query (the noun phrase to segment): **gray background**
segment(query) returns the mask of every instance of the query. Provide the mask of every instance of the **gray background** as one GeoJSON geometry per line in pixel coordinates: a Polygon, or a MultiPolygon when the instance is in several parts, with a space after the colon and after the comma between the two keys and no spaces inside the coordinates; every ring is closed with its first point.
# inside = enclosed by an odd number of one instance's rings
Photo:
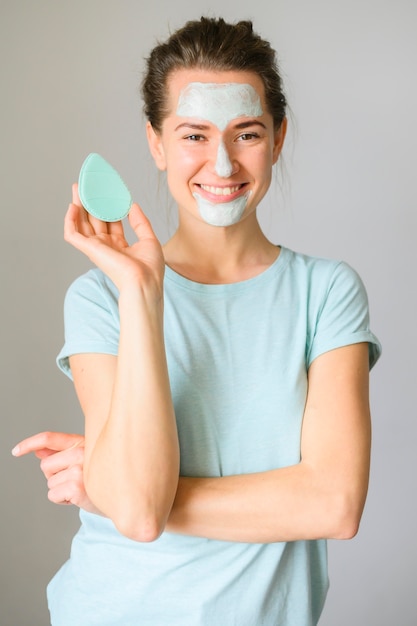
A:
{"type": "Polygon", "coordinates": [[[384,355],[372,374],[372,401],[374,421],[373,464],[369,496],[359,536],[348,542],[330,542],[331,588],[321,626],[409,626],[417,624],[416,511],[415,411],[416,295],[416,195],[415,191],[417,83],[416,5],[414,0],[194,0],[140,0],[0,1],[1,84],[1,318],[1,437],[0,472],[2,508],[0,606],[1,626],[46,626],[48,622],[44,591],[47,582],[66,557],[78,522],[76,510],[47,502],[45,483],[35,458],[13,459],[9,451],[19,439],[46,428],[80,432],[83,421],[70,382],[56,369],[54,361],[63,337],[62,306],[66,286],[90,265],[62,241],[62,221],[70,196],[70,187],[87,152],[99,151],[120,170],[136,198],[148,212],[161,239],[166,239],[176,220],[162,179],[158,178],[147,153],[138,90],[143,58],[156,41],[191,17],[221,14],[228,19],[253,18],[256,27],[278,50],[292,108],[292,119],[282,168],[261,211],[262,222],[271,239],[304,252],[345,259],[359,271],[367,286],[371,304],[372,327],[383,343],[384,355]]]}

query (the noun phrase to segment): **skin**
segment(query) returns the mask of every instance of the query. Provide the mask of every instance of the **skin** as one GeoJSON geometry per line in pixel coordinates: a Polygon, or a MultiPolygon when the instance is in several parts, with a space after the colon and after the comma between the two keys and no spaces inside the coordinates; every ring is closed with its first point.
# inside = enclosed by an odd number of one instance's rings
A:
{"type": "Polygon", "coordinates": [[[138,541],[152,541],[164,530],[229,541],[266,542],[322,538],[350,538],[357,532],[366,496],[368,482],[371,431],[368,395],[368,346],[362,343],[333,350],[315,359],[308,372],[308,394],[303,421],[300,462],[293,466],[256,474],[215,478],[178,478],[178,445],[165,358],[162,328],[163,261],[185,276],[204,283],[235,282],[257,275],[275,260],[280,250],[266,239],[259,226],[255,210],[269,187],[272,166],[278,158],[285,135],[285,123],[276,130],[264,100],[263,87],[257,76],[244,72],[210,72],[183,70],[175,73],[169,82],[169,112],[159,135],[148,125],[149,146],[159,169],[166,169],[171,192],[178,204],[179,229],[162,250],[146,218],[135,204],[128,218],[140,241],[129,247],[124,238],[121,225],[104,224],[88,216],[79,204],[76,187],[66,219],[65,238],[110,276],[120,290],[121,341],[118,357],[94,354],[74,355],[70,361],[77,393],[86,418],[85,439],[62,433],[40,433],[21,442],[13,452],[17,457],[32,451],[42,458],[41,466],[47,478],[51,501],[70,503],[110,517],[123,534],[138,541]],[[243,130],[258,135],[241,141],[243,119],[232,120],[223,131],[206,121],[180,118],[176,113],[179,94],[189,82],[196,82],[249,83],[259,92],[263,114],[243,130]],[[251,192],[242,219],[228,227],[212,227],[201,218],[193,194],[196,188],[209,195],[206,187],[239,187],[237,194],[251,192]],[[220,141],[226,145],[233,170],[226,181],[214,171],[220,141]],[[131,371],[142,384],[137,388],[130,376],[131,371]],[[140,353],[134,350],[135,343],[141,346],[140,353]],[[202,136],[197,142],[190,134],[202,136]]]}

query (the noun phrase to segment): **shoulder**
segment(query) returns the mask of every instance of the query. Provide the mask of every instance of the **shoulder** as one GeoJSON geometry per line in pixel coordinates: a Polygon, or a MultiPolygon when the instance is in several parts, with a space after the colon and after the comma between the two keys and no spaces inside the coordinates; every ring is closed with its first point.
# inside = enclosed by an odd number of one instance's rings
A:
{"type": "Polygon", "coordinates": [[[93,293],[100,293],[104,297],[118,297],[117,289],[110,279],[100,270],[96,268],[94,268],[79,276],[71,283],[67,291],[66,297],[81,296],[93,293]]]}
{"type": "Polygon", "coordinates": [[[82,353],[102,353],[116,355],[118,350],[119,330],[118,293],[113,283],[99,269],[92,269],[74,280],[68,289],[65,297],[64,312],[65,342],[57,358],[58,366],[72,379],[69,363],[69,356],[82,353]]]}
{"type": "Polygon", "coordinates": [[[345,296],[349,293],[356,293],[367,301],[366,291],[362,279],[356,270],[345,261],[338,259],[332,259],[304,254],[285,249],[285,252],[288,257],[287,270],[292,279],[299,287],[303,286],[311,302],[325,301],[330,294],[338,294],[345,296]]]}
{"type": "Polygon", "coordinates": [[[90,339],[94,337],[107,342],[111,337],[114,344],[118,342],[119,325],[118,292],[115,286],[104,273],[97,269],[93,269],[74,280],[68,289],[65,297],[64,310],[65,331],[66,339],[70,337],[78,338],[85,337],[90,339]]]}
{"type": "Polygon", "coordinates": [[[313,278],[318,278],[322,277],[324,280],[328,279],[334,274],[338,274],[339,272],[356,275],[357,273],[348,263],[340,259],[325,258],[325,257],[310,255],[295,251],[285,248],[285,254],[288,255],[288,264],[294,272],[313,278]]]}
{"type": "Polygon", "coordinates": [[[84,309],[90,309],[96,307],[112,311],[117,308],[118,297],[118,293],[117,289],[110,279],[99,269],[92,269],[74,280],[67,290],[65,298],[65,312],[81,311],[84,309]]]}
{"type": "Polygon", "coordinates": [[[309,365],[320,353],[350,344],[362,342],[369,342],[369,359],[371,368],[379,357],[381,349],[380,343],[370,329],[368,296],[363,282],[357,271],[344,261],[311,256],[290,252],[289,269],[292,283],[297,284],[302,296],[306,300],[305,304],[308,321],[308,332],[307,361],[309,365]]]}

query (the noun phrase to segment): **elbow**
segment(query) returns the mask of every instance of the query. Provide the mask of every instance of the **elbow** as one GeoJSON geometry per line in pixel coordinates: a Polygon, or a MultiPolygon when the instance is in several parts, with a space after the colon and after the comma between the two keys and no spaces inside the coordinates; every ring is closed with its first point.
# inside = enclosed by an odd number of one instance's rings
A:
{"type": "Polygon", "coordinates": [[[354,498],[347,496],[339,496],[333,504],[333,513],[331,517],[332,522],[330,531],[328,538],[332,539],[347,540],[352,539],[358,534],[364,503],[356,498],[354,498]]]}
{"type": "Polygon", "coordinates": [[[147,543],[156,541],[164,531],[169,517],[175,496],[178,479],[173,484],[173,488],[164,490],[156,494],[154,489],[151,493],[148,489],[142,489],[137,485],[132,488],[118,489],[103,488],[103,483],[95,481],[91,472],[85,472],[84,476],[85,490],[87,495],[96,508],[113,523],[117,531],[126,538],[136,542],[147,543]]]}
{"type": "Polygon", "coordinates": [[[148,506],[137,507],[125,502],[123,505],[113,509],[111,518],[118,532],[125,537],[135,542],[146,543],[156,541],[164,531],[169,514],[169,509],[152,506],[154,503],[148,503],[148,506]]]}
{"type": "Polygon", "coordinates": [[[154,516],[149,516],[143,519],[132,519],[126,516],[121,516],[120,519],[113,520],[115,526],[119,533],[125,537],[133,541],[143,543],[149,543],[157,540],[163,532],[166,524],[154,516]]]}
{"type": "Polygon", "coordinates": [[[107,518],[111,520],[118,532],[125,537],[133,541],[146,543],[156,541],[164,531],[170,510],[170,506],[163,506],[157,507],[154,502],[144,502],[140,503],[138,498],[128,497],[121,499],[112,498],[111,500],[102,498],[92,490],[88,494],[90,500],[107,518]]]}
{"type": "Polygon", "coordinates": [[[357,534],[359,530],[360,519],[350,518],[346,518],[341,520],[337,526],[336,525],[332,534],[331,539],[348,540],[353,539],[357,534]]]}

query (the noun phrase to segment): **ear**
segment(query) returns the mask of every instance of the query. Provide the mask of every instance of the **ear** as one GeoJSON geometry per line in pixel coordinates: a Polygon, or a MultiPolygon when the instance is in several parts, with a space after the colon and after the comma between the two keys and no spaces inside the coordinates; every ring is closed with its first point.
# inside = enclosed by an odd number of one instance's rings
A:
{"type": "Polygon", "coordinates": [[[282,121],[279,129],[275,131],[274,137],[273,158],[273,163],[276,163],[282,150],[282,148],[284,143],[287,130],[287,118],[285,117],[282,121]]]}
{"type": "Polygon", "coordinates": [[[148,121],[146,126],[146,130],[149,148],[158,169],[164,171],[166,168],[166,163],[165,154],[162,143],[161,135],[155,131],[151,123],[148,121]]]}

